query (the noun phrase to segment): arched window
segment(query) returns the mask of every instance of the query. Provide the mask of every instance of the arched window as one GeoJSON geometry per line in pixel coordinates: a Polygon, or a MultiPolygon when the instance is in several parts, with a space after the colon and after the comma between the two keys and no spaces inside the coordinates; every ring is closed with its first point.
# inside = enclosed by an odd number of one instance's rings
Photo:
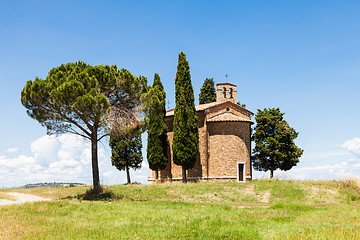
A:
{"type": "Polygon", "coordinates": [[[224,86],[222,90],[223,92],[223,98],[226,98],[226,88],[224,86]]]}
{"type": "Polygon", "coordinates": [[[232,88],[229,88],[229,98],[233,98],[233,92],[232,88]]]}

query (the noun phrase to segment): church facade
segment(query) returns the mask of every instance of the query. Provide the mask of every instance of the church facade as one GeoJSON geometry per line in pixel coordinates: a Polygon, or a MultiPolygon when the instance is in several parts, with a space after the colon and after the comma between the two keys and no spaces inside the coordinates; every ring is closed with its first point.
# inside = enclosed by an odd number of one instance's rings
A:
{"type": "MultiPolygon", "coordinates": [[[[252,112],[237,104],[237,96],[236,85],[228,83],[220,83],[216,85],[216,94],[217,98],[216,102],[201,104],[196,106],[196,113],[198,118],[199,140],[199,150],[195,164],[192,169],[187,170],[187,179],[192,180],[233,181],[244,182],[252,180],[252,168],[250,159],[251,151],[251,126],[253,123],[251,120],[252,112]]],[[[173,130],[174,109],[166,111],[166,119],[168,130],[168,136],[169,144],[168,157],[169,161],[167,167],[163,170],[159,172],[159,181],[181,181],[182,177],[182,167],[174,164],[172,160],[172,148],[173,130]]],[[[155,172],[150,170],[149,179],[149,183],[155,181],[155,172]]]]}

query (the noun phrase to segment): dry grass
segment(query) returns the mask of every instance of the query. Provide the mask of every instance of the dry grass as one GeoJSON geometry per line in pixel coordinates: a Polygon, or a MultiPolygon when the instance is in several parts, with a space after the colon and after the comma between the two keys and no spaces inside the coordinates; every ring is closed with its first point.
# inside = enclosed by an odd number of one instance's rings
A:
{"type": "Polygon", "coordinates": [[[15,201],[16,199],[12,196],[9,195],[4,192],[0,192],[0,199],[7,199],[5,200],[15,201]]]}
{"type": "Polygon", "coordinates": [[[10,192],[17,192],[21,193],[30,194],[46,198],[50,198],[55,200],[67,197],[70,195],[76,195],[84,193],[86,190],[91,189],[91,187],[79,186],[75,187],[58,187],[54,188],[50,187],[37,188],[21,189],[8,189],[0,190],[0,194],[2,191],[3,193],[10,192]]]}
{"type": "MultiPolygon", "coordinates": [[[[84,199],[87,188],[80,187],[68,188],[52,188],[20,190],[22,192],[52,198],[54,202],[42,202],[2,207],[0,213],[0,239],[149,239],[356,239],[360,234],[360,194],[359,181],[352,180],[336,181],[299,181],[259,180],[244,184],[234,183],[213,183],[209,182],[189,183],[172,183],[148,185],[124,185],[110,186],[105,194],[110,194],[100,200],[88,201],[84,199]]],[[[1,190],[0,192],[16,191],[18,190],[1,190]]]]}

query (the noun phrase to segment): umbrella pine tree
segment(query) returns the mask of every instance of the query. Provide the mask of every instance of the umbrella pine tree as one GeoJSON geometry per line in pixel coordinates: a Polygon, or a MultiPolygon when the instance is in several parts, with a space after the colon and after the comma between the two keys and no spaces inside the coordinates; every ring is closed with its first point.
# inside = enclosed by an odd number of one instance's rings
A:
{"type": "Polygon", "coordinates": [[[37,78],[33,81],[29,80],[24,87],[21,93],[21,102],[25,107],[29,116],[37,120],[41,125],[47,127],[47,134],[62,134],[66,133],[78,135],[91,141],[91,158],[93,181],[93,187],[96,194],[101,192],[98,163],[98,142],[104,137],[108,135],[110,127],[115,133],[117,128],[121,128],[133,125],[137,118],[137,108],[142,104],[141,97],[146,86],[146,78],[133,76],[128,70],[124,69],[119,70],[116,65],[111,66],[107,65],[92,66],[80,61],[79,62],[63,64],[58,67],[51,69],[45,79],[41,79],[37,78]]]}

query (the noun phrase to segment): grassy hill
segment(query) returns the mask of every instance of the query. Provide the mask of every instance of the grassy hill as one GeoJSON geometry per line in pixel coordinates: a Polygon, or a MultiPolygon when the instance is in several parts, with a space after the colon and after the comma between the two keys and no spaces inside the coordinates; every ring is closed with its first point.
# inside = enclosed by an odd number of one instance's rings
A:
{"type": "Polygon", "coordinates": [[[52,202],[27,203],[22,205],[0,206],[0,239],[129,239],[358,239],[360,235],[360,187],[358,182],[353,180],[339,181],[299,181],[260,180],[247,183],[216,183],[204,182],[183,184],[175,183],[148,185],[120,185],[108,187],[110,199],[93,201],[84,200],[85,187],[49,188],[15,189],[0,191],[2,197],[6,192],[13,191],[31,194],[53,199],[52,202]]]}
{"type": "Polygon", "coordinates": [[[23,186],[17,188],[30,188],[47,187],[72,187],[81,186],[85,186],[85,184],[81,183],[72,183],[54,182],[45,182],[43,183],[27,184],[23,186]]]}

